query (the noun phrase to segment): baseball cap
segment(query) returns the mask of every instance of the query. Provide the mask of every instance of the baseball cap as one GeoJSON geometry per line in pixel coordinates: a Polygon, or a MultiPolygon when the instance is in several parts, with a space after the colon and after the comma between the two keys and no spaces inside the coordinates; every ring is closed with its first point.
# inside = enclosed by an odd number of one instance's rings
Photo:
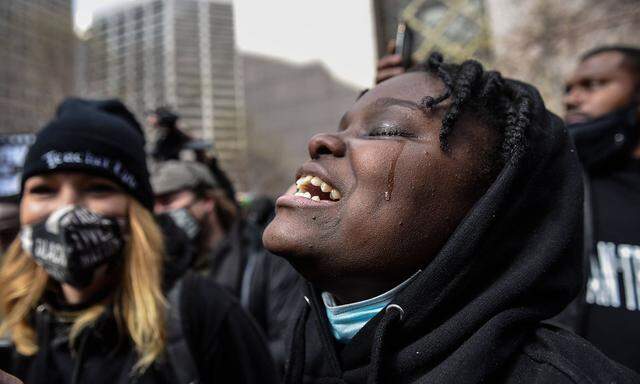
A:
{"type": "Polygon", "coordinates": [[[220,185],[211,172],[204,164],[198,162],[177,160],[169,160],[169,161],[158,163],[152,172],[151,179],[152,188],[155,195],[160,195],[186,189],[192,189],[204,187],[207,188],[218,188],[220,185]]]}

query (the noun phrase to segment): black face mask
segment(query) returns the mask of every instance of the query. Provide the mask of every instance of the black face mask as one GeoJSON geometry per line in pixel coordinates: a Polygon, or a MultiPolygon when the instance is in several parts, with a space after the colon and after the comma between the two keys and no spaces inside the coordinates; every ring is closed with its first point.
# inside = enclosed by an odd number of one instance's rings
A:
{"type": "Polygon", "coordinates": [[[92,283],[95,270],[102,265],[115,261],[121,254],[124,243],[120,225],[116,219],[108,218],[81,207],[68,206],[57,210],[51,214],[42,222],[32,225],[23,226],[20,236],[23,249],[32,255],[36,262],[42,266],[51,277],[62,283],[66,283],[79,288],[85,287],[92,283]]]}
{"type": "Polygon", "coordinates": [[[156,215],[156,219],[163,233],[165,241],[165,251],[166,257],[163,271],[165,283],[170,285],[187,272],[192,266],[198,254],[198,239],[200,232],[200,226],[196,219],[189,212],[185,207],[181,209],[175,210],[156,215]]]}
{"type": "Polygon", "coordinates": [[[177,227],[181,229],[190,241],[195,241],[199,234],[201,229],[200,225],[196,219],[189,211],[187,206],[187,208],[182,208],[170,211],[165,214],[170,217],[177,227]]]}
{"type": "Polygon", "coordinates": [[[568,130],[577,150],[578,156],[585,169],[594,169],[618,160],[623,160],[629,157],[630,153],[635,147],[638,142],[638,136],[637,111],[638,105],[635,103],[627,107],[610,113],[590,121],[567,125],[568,130]]]}

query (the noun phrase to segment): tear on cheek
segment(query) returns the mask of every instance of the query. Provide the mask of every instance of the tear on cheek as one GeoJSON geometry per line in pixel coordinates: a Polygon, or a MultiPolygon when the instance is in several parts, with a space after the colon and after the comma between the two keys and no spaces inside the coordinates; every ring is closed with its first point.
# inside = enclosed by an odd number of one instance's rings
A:
{"type": "Polygon", "coordinates": [[[395,183],[395,175],[397,163],[404,149],[406,142],[402,141],[398,143],[399,148],[396,152],[390,165],[389,170],[387,176],[386,190],[384,194],[385,201],[390,201],[391,199],[395,183]]]}

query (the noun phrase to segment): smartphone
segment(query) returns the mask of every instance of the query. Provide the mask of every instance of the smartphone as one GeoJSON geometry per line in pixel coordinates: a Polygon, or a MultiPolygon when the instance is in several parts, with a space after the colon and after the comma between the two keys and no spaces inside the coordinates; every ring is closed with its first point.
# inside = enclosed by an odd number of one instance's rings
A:
{"type": "Polygon", "coordinates": [[[401,55],[402,61],[402,65],[405,69],[409,68],[412,64],[413,42],[413,32],[409,26],[404,22],[399,22],[397,28],[396,38],[395,43],[395,53],[401,55]]]}

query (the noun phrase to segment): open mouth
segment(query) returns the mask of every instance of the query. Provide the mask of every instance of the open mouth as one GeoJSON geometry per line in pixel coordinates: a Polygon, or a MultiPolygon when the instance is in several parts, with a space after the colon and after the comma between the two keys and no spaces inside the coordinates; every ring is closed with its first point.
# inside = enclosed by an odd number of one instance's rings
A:
{"type": "Polygon", "coordinates": [[[341,198],[341,193],[336,189],[318,177],[310,175],[306,175],[299,178],[296,182],[297,189],[293,196],[303,197],[315,201],[339,201],[341,198]]]}

